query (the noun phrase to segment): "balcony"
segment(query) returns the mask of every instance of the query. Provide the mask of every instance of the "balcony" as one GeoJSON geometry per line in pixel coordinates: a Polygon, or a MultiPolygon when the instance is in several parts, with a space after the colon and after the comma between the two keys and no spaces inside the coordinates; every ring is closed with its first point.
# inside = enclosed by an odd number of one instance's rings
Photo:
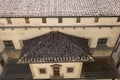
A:
{"type": "Polygon", "coordinates": [[[53,79],[63,79],[65,77],[63,76],[65,75],[61,74],[58,76],[50,75],[50,78],[53,79]]]}

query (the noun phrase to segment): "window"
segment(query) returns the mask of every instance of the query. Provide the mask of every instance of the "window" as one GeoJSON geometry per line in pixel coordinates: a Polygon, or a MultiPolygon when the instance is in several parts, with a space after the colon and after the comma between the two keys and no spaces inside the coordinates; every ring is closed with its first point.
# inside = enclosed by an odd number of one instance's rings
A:
{"type": "Polygon", "coordinates": [[[76,19],[76,23],[80,23],[81,19],[82,18],[78,17],[76,19]]]}
{"type": "Polygon", "coordinates": [[[12,41],[10,40],[6,40],[8,41],[3,41],[6,48],[7,47],[13,47],[14,46],[12,41]]]}
{"type": "Polygon", "coordinates": [[[70,73],[74,72],[73,71],[73,68],[67,68],[67,72],[70,73]]]}
{"type": "Polygon", "coordinates": [[[40,69],[40,73],[43,74],[47,73],[46,72],[46,69],[40,69]]]}
{"type": "Polygon", "coordinates": [[[120,17],[118,17],[117,22],[120,22],[120,17]]]}
{"type": "Polygon", "coordinates": [[[106,44],[108,39],[106,38],[101,38],[99,39],[97,44],[106,44]]]}
{"type": "Polygon", "coordinates": [[[10,24],[12,24],[11,18],[5,18],[7,19],[7,23],[10,24]]]}
{"type": "Polygon", "coordinates": [[[62,18],[58,18],[58,23],[62,23],[62,18]]]}
{"type": "Polygon", "coordinates": [[[43,19],[42,17],[42,23],[47,23],[45,16],[43,19]]]}
{"type": "Polygon", "coordinates": [[[25,18],[25,21],[27,24],[30,23],[29,18],[25,18]]]}
{"type": "Polygon", "coordinates": [[[95,21],[93,22],[97,23],[99,21],[99,17],[95,17],[95,21]]]}

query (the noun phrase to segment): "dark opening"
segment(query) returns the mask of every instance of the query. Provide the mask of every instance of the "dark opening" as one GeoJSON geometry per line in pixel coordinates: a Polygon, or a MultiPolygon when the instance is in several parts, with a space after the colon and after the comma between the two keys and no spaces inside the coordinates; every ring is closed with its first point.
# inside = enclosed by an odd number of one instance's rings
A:
{"type": "Polygon", "coordinates": [[[14,48],[14,44],[13,44],[12,40],[7,40],[2,42],[4,43],[4,44],[6,48],[14,48]]]}
{"type": "Polygon", "coordinates": [[[40,69],[40,73],[43,74],[47,73],[46,72],[46,69],[40,69]]]}
{"type": "Polygon", "coordinates": [[[120,57],[116,65],[117,69],[120,67],[120,57]]]}
{"type": "Polygon", "coordinates": [[[5,18],[7,19],[7,23],[10,24],[12,24],[11,18],[5,18]]]}
{"type": "Polygon", "coordinates": [[[42,23],[47,23],[45,16],[43,19],[42,17],[42,23]]]}
{"type": "Polygon", "coordinates": [[[2,67],[6,64],[5,63],[3,59],[3,57],[0,62],[2,67]]]}
{"type": "Polygon", "coordinates": [[[120,22],[120,17],[118,17],[117,22],[120,22]]]}
{"type": "Polygon", "coordinates": [[[72,73],[73,72],[73,68],[68,68],[67,71],[68,73],[72,73]]]}
{"type": "Polygon", "coordinates": [[[106,44],[108,39],[106,38],[99,38],[97,45],[98,43],[98,45],[101,44],[106,44]]]}
{"type": "Polygon", "coordinates": [[[77,17],[76,19],[76,23],[80,23],[81,20],[80,17],[77,17]]]}
{"type": "Polygon", "coordinates": [[[23,46],[24,46],[26,42],[24,39],[23,42],[22,40],[23,46]]]}
{"type": "Polygon", "coordinates": [[[97,23],[99,21],[99,17],[95,17],[95,21],[93,22],[97,23]]]}
{"type": "Polygon", "coordinates": [[[25,18],[25,21],[27,24],[30,23],[29,18],[25,18]]]}
{"type": "Polygon", "coordinates": [[[58,18],[58,23],[62,23],[62,18],[60,18],[62,17],[58,18]]]}

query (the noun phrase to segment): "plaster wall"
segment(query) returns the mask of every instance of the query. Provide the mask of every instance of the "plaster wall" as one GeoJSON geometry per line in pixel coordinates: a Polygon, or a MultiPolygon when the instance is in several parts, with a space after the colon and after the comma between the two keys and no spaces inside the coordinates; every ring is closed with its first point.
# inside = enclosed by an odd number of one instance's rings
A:
{"type": "Polygon", "coordinates": [[[82,67],[82,62],[71,62],[69,63],[48,63],[34,64],[29,64],[30,68],[32,73],[33,79],[49,79],[52,74],[53,76],[53,67],[52,69],[51,65],[56,64],[62,65],[60,68],[60,75],[63,75],[65,79],[66,78],[80,78],[82,67]],[[46,70],[46,74],[40,74],[39,69],[41,68],[45,68],[46,70]],[[67,73],[67,68],[70,68],[68,67],[73,67],[73,73],[67,73]]]}
{"type": "Polygon", "coordinates": [[[120,32],[120,27],[109,28],[105,27],[100,29],[96,27],[92,28],[86,27],[85,29],[81,28],[75,28],[77,29],[71,28],[63,28],[65,29],[58,27],[60,28],[40,28],[42,29],[35,28],[28,28],[26,31],[24,28],[20,29],[16,29],[12,30],[10,29],[6,29],[4,30],[0,29],[0,37],[1,35],[0,39],[1,41],[6,40],[12,40],[16,49],[21,49],[23,44],[22,43],[21,41],[24,40],[36,37],[47,33],[53,31],[58,31],[68,34],[80,37],[83,37],[89,39],[89,44],[90,48],[96,48],[97,44],[99,38],[108,38],[108,39],[107,43],[108,47],[114,47],[115,43],[120,32]]]}
{"type": "Polygon", "coordinates": [[[0,18],[0,25],[1,27],[6,26],[11,26],[9,27],[16,26],[90,26],[105,25],[120,25],[120,22],[117,22],[118,17],[100,17],[98,22],[96,23],[94,22],[95,18],[93,17],[82,17],[80,23],[76,23],[76,17],[72,17],[74,18],[61,18],[63,19],[62,23],[58,23],[58,18],[46,18],[47,23],[42,23],[42,18],[29,18],[30,23],[29,24],[25,23],[25,19],[23,18],[11,18],[12,24],[8,24],[6,18],[0,18]]]}

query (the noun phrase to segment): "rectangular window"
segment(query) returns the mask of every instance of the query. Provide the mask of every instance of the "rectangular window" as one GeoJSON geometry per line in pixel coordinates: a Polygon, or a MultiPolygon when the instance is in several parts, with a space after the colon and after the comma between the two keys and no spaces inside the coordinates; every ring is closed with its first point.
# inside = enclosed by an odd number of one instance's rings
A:
{"type": "Polygon", "coordinates": [[[58,23],[62,23],[62,18],[58,18],[58,23]]]}
{"type": "Polygon", "coordinates": [[[47,23],[45,16],[43,19],[42,17],[42,23],[47,23]]]}
{"type": "Polygon", "coordinates": [[[46,73],[46,69],[42,68],[41,70],[40,68],[40,72],[41,74],[45,74],[46,73]]]}
{"type": "Polygon", "coordinates": [[[120,22],[120,17],[118,17],[117,22],[120,22]]]}
{"type": "Polygon", "coordinates": [[[6,47],[9,46],[14,46],[12,41],[10,40],[6,40],[8,41],[3,41],[3,42],[6,47]]]}
{"type": "Polygon", "coordinates": [[[5,18],[7,19],[7,23],[10,24],[12,24],[11,18],[5,18]]]}
{"type": "Polygon", "coordinates": [[[25,21],[27,24],[30,23],[29,18],[25,18],[25,21]]]}
{"type": "Polygon", "coordinates": [[[78,17],[76,19],[76,23],[80,23],[81,19],[82,18],[78,17]]]}
{"type": "Polygon", "coordinates": [[[12,40],[7,40],[3,41],[3,42],[5,46],[5,48],[10,48],[14,49],[14,45],[12,40]]]}
{"type": "Polygon", "coordinates": [[[67,68],[67,72],[70,73],[74,72],[73,71],[73,68],[67,68]]]}
{"type": "Polygon", "coordinates": [[[99,21],[99,17],[95,17],[95,21],[93,22],[97,23],[99,21]]]}
{"type": "Polygon", "coordinates": [[[98,41],[97,45],[98,44],[106,44],[108,39],[106,38],[99,38],[98,41]]]}

